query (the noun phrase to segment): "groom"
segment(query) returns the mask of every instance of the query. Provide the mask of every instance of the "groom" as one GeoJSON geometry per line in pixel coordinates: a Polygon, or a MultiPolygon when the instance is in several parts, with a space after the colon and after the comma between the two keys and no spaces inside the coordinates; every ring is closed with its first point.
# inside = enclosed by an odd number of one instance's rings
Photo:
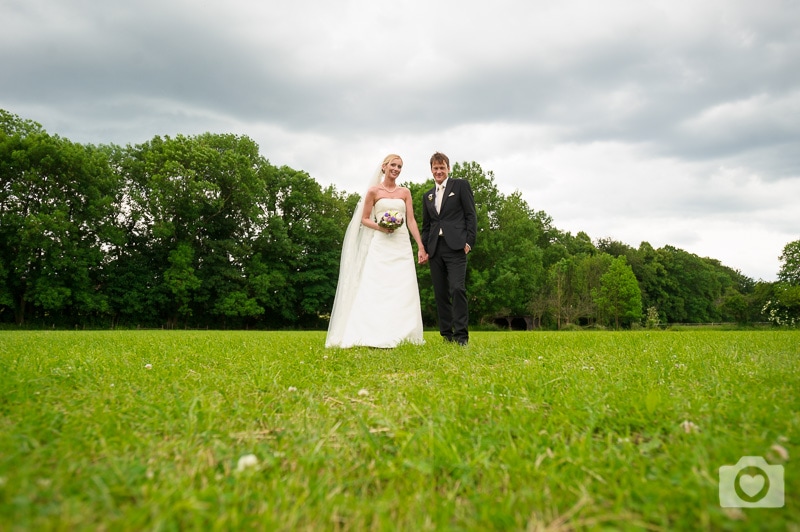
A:
{"type": "Polygon", "coordinates": [[[421,237],[428,254],[441,335],[445,340],[466,346],[468,341],[468,306],[466,292],[466,278],[467,256],[475,244],[477,228],[476,211],[473,194],[468,181],[461,179],[449,179],[450,166],[448,157],[436,151],[430,159],[431,170],[436,186],[424,195],[422,232],[421,237]]]}

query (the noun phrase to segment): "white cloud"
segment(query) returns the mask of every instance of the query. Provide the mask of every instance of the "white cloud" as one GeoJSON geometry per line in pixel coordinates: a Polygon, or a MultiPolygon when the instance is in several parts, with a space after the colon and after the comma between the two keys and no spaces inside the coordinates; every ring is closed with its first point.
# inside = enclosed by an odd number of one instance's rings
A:
{"type": "Polygon", "coordinates": [[[0,107],[43,124],[44,128],[78,142],[136,144],[156,136],[209,132],[249,134],[272,163],[304,170],[321,183],[356,193],[386,152],[404,155],[404,180],[422,181],[429,177],[428,160],[433,150],[443,150],[454,161],[473,161],[494,172],[497,185],[506,194],[518,189],[533,208],[549,213],[558,228],[637,244],[672,245],[716,259],[755,278],[774,279],[782,245],[799,237],[800,220],[792,203],[800,188],[800,33],[796,31],[800,2],[792,0],[713,0],[701,2],[678,0],[585,0],[409,1],[401,4],[370,0],[280,0],[266,3],[254,0],[143,0],[134,4],[91,1],[7,0],[0,8],[0,107]]]}

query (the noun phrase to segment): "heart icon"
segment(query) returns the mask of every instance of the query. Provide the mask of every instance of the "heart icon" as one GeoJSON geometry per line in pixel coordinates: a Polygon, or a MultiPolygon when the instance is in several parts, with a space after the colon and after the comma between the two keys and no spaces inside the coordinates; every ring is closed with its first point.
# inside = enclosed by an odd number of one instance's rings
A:
{"type": "Polygon", "coordinates": [[[752,475],[744,474],[740,476],[740,486],[743,492],[750,497],[753,497],[760,493],[764,486],[765,480],[762,475],[752,475]]]}

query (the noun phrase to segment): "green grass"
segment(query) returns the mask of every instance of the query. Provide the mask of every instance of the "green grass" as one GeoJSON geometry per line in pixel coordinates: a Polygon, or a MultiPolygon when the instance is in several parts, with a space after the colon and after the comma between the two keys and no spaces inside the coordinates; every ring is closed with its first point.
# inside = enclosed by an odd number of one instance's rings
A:
{"type": "Polygon", "coordinates": [[[442,344],[434,333],[426,333],[427,345],[393,349],[325,350],[322,332],[236,332],[159,331],[51,332],[0,332],[0,530],[222,530],[245,529],[284,530],[473,530],[504,529],[797,530],[800,523],[798,445],[800,437],[800,331],[475,332],[468,348],[442,344]],[[721,509],[718,496],[718,469],[748,455],[764,456],[785,468],[785,508],[721,509]],[[255,454],[258,465],[237,471],[239,457],[255,454]]]}

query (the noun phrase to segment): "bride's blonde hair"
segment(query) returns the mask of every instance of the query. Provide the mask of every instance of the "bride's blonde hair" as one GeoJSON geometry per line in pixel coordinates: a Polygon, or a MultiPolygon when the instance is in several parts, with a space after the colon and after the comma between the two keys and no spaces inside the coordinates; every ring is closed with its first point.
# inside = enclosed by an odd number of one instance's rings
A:
{"type": "Polygon", "coordinates": [[[401,162],[403,161],[402,157],[396,154],[388,154],[384,159],[381,165],[381,174],[385,173],[383,168],[387,163],[396,158],[401,160],[401,162]]]}

